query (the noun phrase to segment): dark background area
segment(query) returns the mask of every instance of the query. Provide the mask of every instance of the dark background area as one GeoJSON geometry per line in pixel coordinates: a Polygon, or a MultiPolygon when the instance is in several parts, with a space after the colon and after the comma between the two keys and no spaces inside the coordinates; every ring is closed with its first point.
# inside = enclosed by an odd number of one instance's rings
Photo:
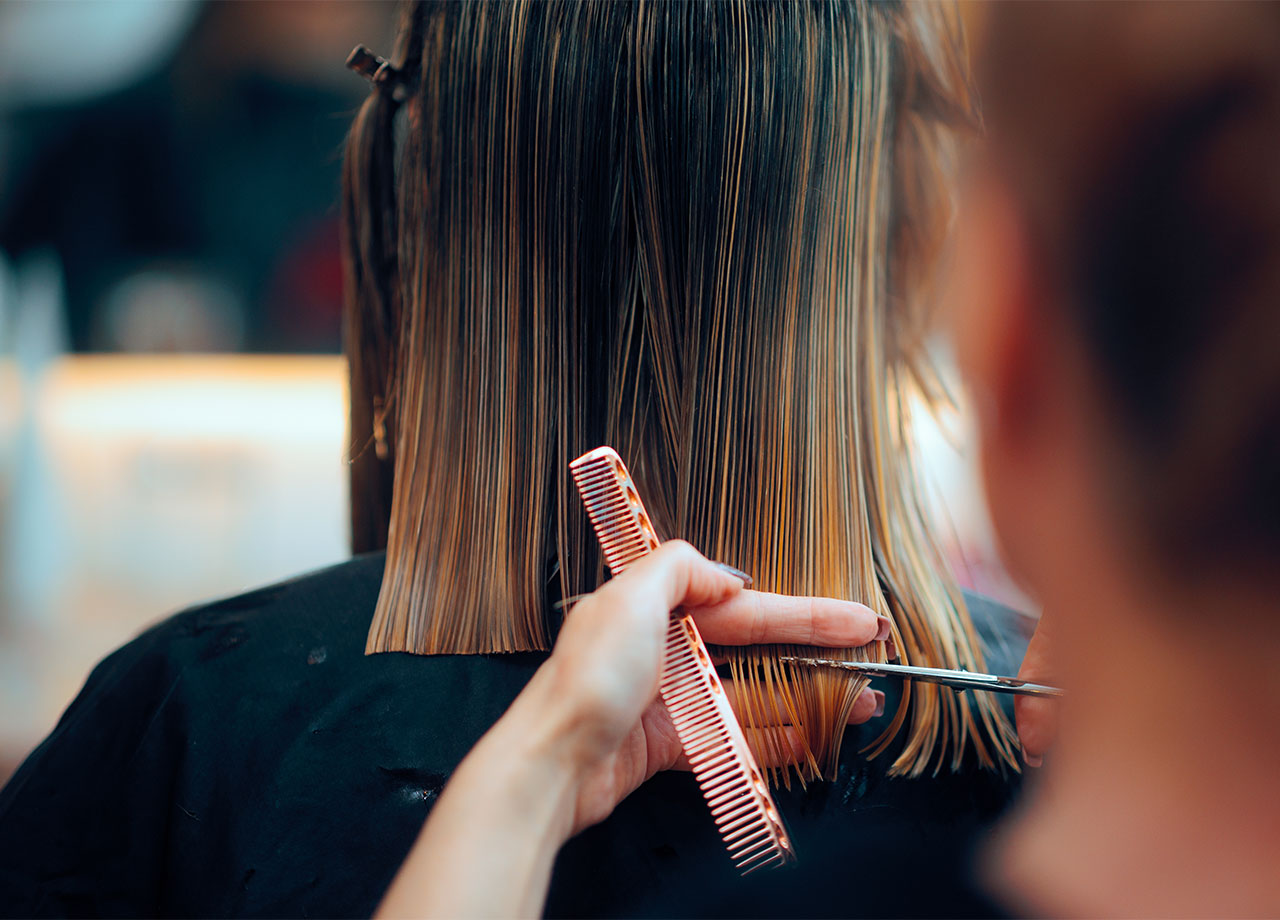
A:
{"type": "Polygon", "coordinates": [[[55,256],[63,278],[65,343],[73,352],[168,351],[337,352],[341,295],[337,204],[342,142],[354,110],[368,91],[366,83],[343,67],[346,54],[359,41],[387,54],[393,32],[395,6],[378,0],[264,0],[258,1],[122,0],[89,3],[25,0],[0,5],[0,252],[16,266],[33,253],[55,256]]]}

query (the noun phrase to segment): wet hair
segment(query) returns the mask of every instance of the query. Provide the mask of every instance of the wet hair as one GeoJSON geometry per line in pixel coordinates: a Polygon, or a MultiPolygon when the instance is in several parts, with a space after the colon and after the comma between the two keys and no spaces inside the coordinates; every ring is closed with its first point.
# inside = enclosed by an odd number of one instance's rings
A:
{"type": "Polygon", "coordinates": [[[1107,459],[1116,501],[1160,566],[1246,568],[1274,580],[1280,544],[1280,99],[1280,8],[1272,4],[1083,5],[1037,4],[1034,8],[996,7],[984,56],[985,106],[994,148],[1026,213],[1039,267],[1058,294],[1052,301],[1081,340],[1092,364],[1112,434],[1107,459]]]}
{"type": "MultiPolygon", "coordinates": [[[[919,664],[982,669],[982,653],[963,601],[925,527],[911,462],[909,395],[931,380],[922,350],[931,299],[924,266],[945,230],[952,131],[973,118],[955,10],[931,4],[809,3],[409,3],[394,61],[414,82],[400,113],[385,93],[371,96],[351,131],[344,184],[349,257],[347,350],[351,367],[352,526],[355,551],[387,547],[386,570],[367,650],[465,654],[547,649],[558,624],[556,601],[591,591],[604,578],[600,554],[569,477],[568,462],[596,445],[613,445],[628,463],[659,531],[751,573],[761,590],[855,598],[892,617],[902,658],[919,664]]],[[[833,771],[848,713],[865,680],[782,665],[776,647],[726,651],[753,707],[781,705],[808,745],[801,778],[833,771]]],[[[915,774],[975,754],[982,764],[1013,763],[1013,734],[994,702],[923,685],[911,691],[876,750],[906,727],[895,769],[915,774]]],[[[841,654],[884,656],[880,645],[841,654]]]]}

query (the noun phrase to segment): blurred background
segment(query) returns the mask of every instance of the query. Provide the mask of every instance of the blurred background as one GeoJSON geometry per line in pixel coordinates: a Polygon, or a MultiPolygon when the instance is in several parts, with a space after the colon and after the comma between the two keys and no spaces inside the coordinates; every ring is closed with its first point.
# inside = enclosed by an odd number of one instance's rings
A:
{"type": "MultiPolygon", "coordinates": [[[[387,54],[394,31],[395,5],[378,1],[206,2],[186,0],[0,0],[0,784],[52,726],[95,662],[147,625],[179,609],[347,558],[345,367],[339,353],[342,286],[338,199],[341,148],[346,128],[369,86],[342,66],[358,41],[387,54]]],[[[963,583],[1019,603],[996,560],[973,476],[965,412],[957,410],[919,426],[924,474],[949,557],[963,583]]]]}
{"type": "Polygon", "coordinates": [[[346,558],[344,367],[339,354],[342,287],[337,197],[344,132],[369,87],[342,66],[355,43],[390,49],[396,7],[386,2],[197,2],[193,0],[0,0],[0,783],[50,728],[97,659],[153,621],[185,606],[346,558]]]}

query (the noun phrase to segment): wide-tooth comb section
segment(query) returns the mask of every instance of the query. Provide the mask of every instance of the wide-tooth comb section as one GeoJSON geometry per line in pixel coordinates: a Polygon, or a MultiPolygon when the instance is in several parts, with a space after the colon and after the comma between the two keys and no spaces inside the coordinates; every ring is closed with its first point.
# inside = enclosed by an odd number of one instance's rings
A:
{"type": "Polygon", "coordinates": [[[659,541],[627,470],[616,453],[611,448],[601,447],[583,456],[572,463],[570,468],[594,529],[604,551],[607,565],[613,575],[618,575],[629,565],[658,547],[659,541]]]}
{"type": "MultiPolygon", "coordinates": [[[[764,867],[789,863],[795,855],[779,814],[726,697],[722,685],[691,616],[673,615],[668,630],[660,690],[686,755],[731,858],[744,875],[764,867]]],[[[610,447],[600,447],[573,461],[570,468],[611,571],[615,576],[660,545],[655,532],[625,465],[610,447]]]]}

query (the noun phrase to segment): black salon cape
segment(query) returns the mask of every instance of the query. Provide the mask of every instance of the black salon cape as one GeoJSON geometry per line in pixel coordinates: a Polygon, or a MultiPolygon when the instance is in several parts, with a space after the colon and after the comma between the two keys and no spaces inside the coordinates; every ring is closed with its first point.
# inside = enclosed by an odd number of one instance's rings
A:
{"type": "MultiPolygon", "coordinates": [[[[451,771],[517,694],[546,655],[435,656],[363,653],[383,568],[383,555],[374,553],[308,576],[178,614],[151,629],[100,663],[56,727],[0,793],[0,915],[350,917],[372,914],[451,771]]],[[[878,729],[850,729],[838,780],[778,794],[799,857],[799,867],[736,878],[690,774],[662,774],[631,795],[608,820],[571,840],[557,860],[547,906],[548,915],[602,916],[793,912],[797,914],[988,913],[986,902],[950,895],[949,883],[972,850],[972,839],[1008,804],[1015,785],[989,770],[910,781],[885,778],[886,757],[867,761],[856,752],[878,729]],[[919,898],[936,882],[940,901],[919,898]]],[[[1025,647],[1026,622],[1004,608],[973,598],[974,617],[995,648],[992,667],[1011,672],[1025,647]]]]}

